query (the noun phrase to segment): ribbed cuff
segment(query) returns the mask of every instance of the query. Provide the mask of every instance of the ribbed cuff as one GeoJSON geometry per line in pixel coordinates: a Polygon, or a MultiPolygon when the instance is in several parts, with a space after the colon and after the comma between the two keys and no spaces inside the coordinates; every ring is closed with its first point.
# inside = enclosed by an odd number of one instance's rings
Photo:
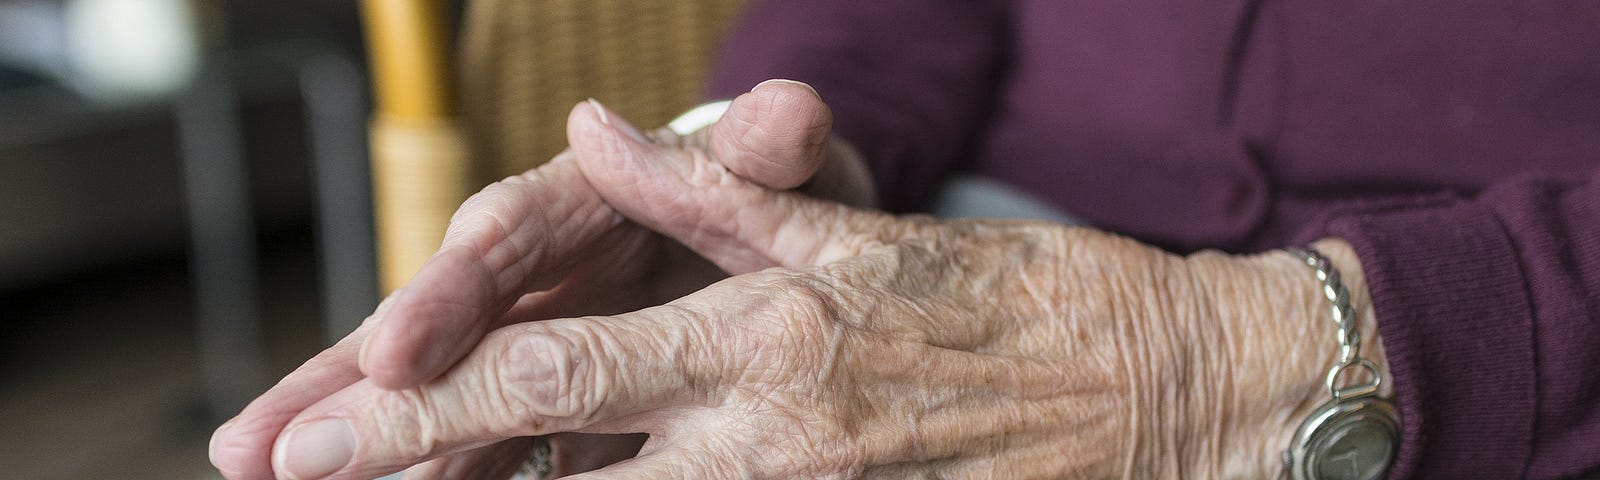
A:
{"type": "Polygon", "coordinates": [[[1350,209],[1331,216],[1323,233],[1349,241],[1362,262],[1394,381],[1395,399],[1402,418],[1402,446],[1388,478],[1521,478],[1532,451],[1537,399],[1533,311],[1518,255],[1502,224],[1488,209],[1468,202],[1438,200],[1401,206],[1350,209]]]}

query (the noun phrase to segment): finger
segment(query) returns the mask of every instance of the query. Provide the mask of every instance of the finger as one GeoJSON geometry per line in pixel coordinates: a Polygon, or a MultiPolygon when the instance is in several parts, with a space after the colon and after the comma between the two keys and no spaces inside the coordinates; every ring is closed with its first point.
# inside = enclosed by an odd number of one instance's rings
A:
{"type": "Polygon", "coordinates": [[[378,385],[393,389],[416,385],[438,375],[468,351],[524,293],[555,284],[583,248],[596,242],[619,223],[615,213],[599,198],[571,162],[558,160],[534,171],[493,184],[467,200],[453,218],[440,251],[423,266],[365,344],[360,358],[361,370],[378,385]]]}
{"type": "Polygon", "coordinates": [[[758,85],[748,93],[735,98],[721,119],[709,127],[709,145],[714,157],[732,172],[760,185],[781,190],[800,186],[812,178],[822,164],[832,125],[831,112],[814,89],[804,83],[788,80],[769,80],[758,85]]]}
{"type": "MultiPolygon", "coordinates": [[[[307,406],[362,379],[363,375],[357,366],[358,353],[378,320],[387,317],[396,302],[407,290],[403,289],[392,293],[356,331],[311,359],[262,395],[214,433],[209,450],[211,461],[228,479],[272,478],[271,461],[271,445],[286,423],[307,406]]],[[[619,293],[610,297],[591,294],[575,295],[571,290],[579,287],[592,288],[575,282],[568,281],[551,290],[525,296],[499,323],[595,314],[612,314],[644,307],[643,300],[619,293]],[[598,300],[604,307],[589,303],[576,304],[572,299],[577,296],[598,300]]],[[[584,281],[584,271],[601,270],[614,272],[627,266],[596,262],[584,265],[575,276],[584,281]]],[[[619,242],[619,249],[641,248],[629,245],[635,242],[619,242]]]]}
{"type": "Polygon", "coordinates": [[[600,196],[615,209],[640,224],[678,240],[731,273],[740,274],[774,266],[802,266],[822,264],[857,254],[863,249],[899,235],[903,227],[886,215],[855,210],[838,203],[826,202],[790,192],[775,191],[747,181],[706,156],[660,144],[640,141],[625,120],[593,102],[576,106],[568,120],[568,136],[580,167],[600,196]]]}
{"type": "Polygon", "coordinates": [[[662,307],[615,317],[596,317],[516,324],[496,331],[451,371],[432,382],[408,390],[386,390],[363,380],[306,409],[284,429],[273,448],[273,465],[281,478],[362,478],[389,473],[435,457],[476,448],[509,438],[568,431],[633,432],[662,427],[664,421],[642,413],[649,410],[707,404],[711,385],[718,384],[711,361],[703,359],[710,348],[696,343],[707,336],[696,330],[701,323],[685,308],[662,307]]]}
{"type": "Polygon", "coordinates": [[[237,480],[272,479],[271,448],[274,440],[285,425],[305,408],[361,379],[362,375],[354,363],[360,346],[374,325],[375,320],[392,307],[397,291],[379,305],[374,314],[352,333],[306,362],[248,405],[236,416],[214,432],[209,447],[210,460],[226,478],[237,480]]]}
{"type": "Polygon", "coordinates": [[[419,465],[406,469],[402,480],[503,480],[509,478],[521,469],[533,445],[533,439],[529,437],[520,437],[507,440],[488,446],[434,459],[419,465]]]}

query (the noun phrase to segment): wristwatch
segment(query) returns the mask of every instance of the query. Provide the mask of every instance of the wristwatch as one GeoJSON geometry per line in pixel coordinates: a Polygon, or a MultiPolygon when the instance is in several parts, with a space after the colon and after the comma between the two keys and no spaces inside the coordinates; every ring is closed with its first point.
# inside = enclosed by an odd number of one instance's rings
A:
{"type": "Polygon", "coordinates": [[[1400,445],[1398,416],[1393,404],[1379,395],[1381,380],[1377,366],[1360,355],[1361,338],[1356,326],[1356,312],[1351,305],[1350,294],[1340,279],[1339,273],[1323,255],[1312,249],[1287,249],[1286,251],[1313,269],[1331,306],[1333,321],[1338,325],[1337,336],[1340,349],[1339,361],[1330,368],[1325,378],[1325,385],[1330,398],[1316,408],[1300,426],[1283,456],[1285,476],[1293,480],[1375,480],[1384,476],[1400,445]],[[1365,369],[1371,379],[1354,385],[1341,385],[1345,373],[1365,369]]]}

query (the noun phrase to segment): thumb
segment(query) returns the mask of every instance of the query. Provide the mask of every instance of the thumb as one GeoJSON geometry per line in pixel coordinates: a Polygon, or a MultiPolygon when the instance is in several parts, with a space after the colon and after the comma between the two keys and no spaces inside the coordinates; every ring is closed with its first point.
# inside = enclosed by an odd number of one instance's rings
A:
{"type": "MultiPolygon", "coordinates": [[[[868,246],[882,242],[894,218],[880,213],[863,211],[787,191],[774,190],[752,182],[700,150],[653,141],[622,118],[594,101],[576,105],[568,120],[568,137],[580,169],[606,203],[634,221],[677,240],[731,273],[740,274],[775,266],[793,267],[822,264],[853,255],[868,246]]],[[[750,127],[757,130],[768,128],[764,122],[750,127]]]]}
{"type": "Polygon", "coordinates": [[[832,126],[832,113],[815,90],[807,84],[789,80],[768,80],[733,100],[721,119],[709,127],[709,146],[713,155],[732,172],[761,185],[781,190],[798,187],[811,179],[822,165],[832,126]]]}

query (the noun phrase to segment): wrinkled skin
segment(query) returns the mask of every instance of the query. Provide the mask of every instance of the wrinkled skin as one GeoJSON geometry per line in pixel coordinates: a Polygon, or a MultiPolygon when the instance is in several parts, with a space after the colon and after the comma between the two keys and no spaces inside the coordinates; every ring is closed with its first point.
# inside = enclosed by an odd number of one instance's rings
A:
{"type": "MultiPolygon", "coordinates": [[[[787,114],[821,106],[815,96],[787,83],[745,96],[758,114],[723,120],[705,139],[631,135],[627,122],[590,104],[576,106],[568,125],[573,154],[522,178],[536,188],[476,197],[464,206],[440,255],[403,292],[388,300],[356,334],[314,359],[252,405],[214,437],[213,460],[230,478],[364,478],[404,469],[421,478],[504,478],[525,455],[528,435],[648,433],[638,457],[573,478],[944,478],[1271,477],[1294,426],[1325,396],[1319,382],[1334,353],[1332,328],[1310,271],[1284,254],[1237,257],[1211,252],[1182,257],[1096,230],[1031,222],[894,217],[794,192],[827,158],[827,115],[787,114]],[[319,436],[349,443],[353,458],[314,468],[333,449],[311,442],[319,436]],[[745,134],[724,136],[739,149],[718,148],[717,130],[742,120],[745,134]],[[549,185],[578,185],[557,175],[579,175],[586,192],[551,194],[549,185]],[[734,276],[694,290],[721,275],[679,249],[680,244],[734,276]],[[604,298],[609,311],[583,312],[604,298]]],[[[627,437],[564,437],[555,466],[565,472],[583,472],[633,454],[627,437]]],[[[1364,312],[1367,353],[1382,360],[1355,257],[1342,241],[1317,243],[1344,271],[1364,312]]]]}

